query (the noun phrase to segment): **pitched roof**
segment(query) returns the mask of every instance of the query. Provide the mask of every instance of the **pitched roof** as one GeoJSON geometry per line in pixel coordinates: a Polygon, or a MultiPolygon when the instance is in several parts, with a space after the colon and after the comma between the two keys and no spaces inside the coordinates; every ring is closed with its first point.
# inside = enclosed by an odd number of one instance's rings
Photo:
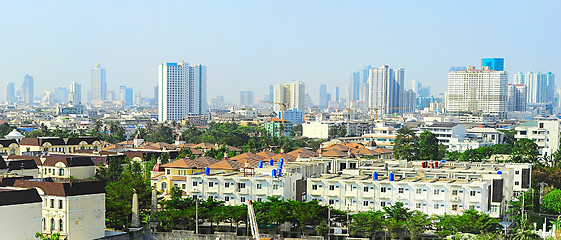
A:
{"type": "Polygon", "coordinates": [[[37,165],[35,161],[31,159],[23,159],[21,160],[17,160],[9,161],[7,162],[8,168],[8,169],[13,171],[14,170],[34,169],[38,169],[37,165]]]}
{"type": "Polygon", "coordinates": [[[200,162],[190,159],[186,158],[182,158],[169,163],[163,165],[164,168],[182,168],[189,169],[198,168],[202,168],[206,166],[200,162]]]}
{"type": "Polygon", "coordinates": [[[370,150],[366,148],[358,148],[360,149],[356,149],[352,150],[355,155],[358,155],[363,156],[361,155],[370,156],[376,156],[382,154],[373,150],[370,150]]]}
{"type": "Polygon", "coordinates": [[[237,170],[243,167],[241,164],[233,160],[231,160],[227,158],[226,158],[219,161],[208,166],[210,169],[225,170],[237,170]]]}
{"type": "Polygon", "coordinates": [[[330,149],[322,153],[322,156],[325,157],[345,157],[347,155],[346,152],[341,151],[336,149],[330,149]]]}
{"type": "Polygon", "coordinates": [[[386,148],[377,148],[373,150],[375,151],[382,154],[389,154],[394,153],[394,151],[386,148]]]}
{"type": "Polygon", "coordinates": [[[16,180],[14,184],[15,187],[22,187],[27,188],[36,187],[41,189],[46,195],[61,196],[72,196],[94,194],[101,193],[105,193],[105,185],[100,181],[93,181],[77,179],[59,178],[43,178],[45,179],[29,180],[16,180]]]}
{"type": "Polygon", "coordinates": [[[37,156],[33,156],[15,155],[9,155],[8,158],[10,160],[26,160],[30,159],[34,161],[36,165],[42,165],[42,160],[37,156]]]}
{"type": "Polygon", "coordinates": [[[261,160],[266,159],[266,158],[260,155],[250,152],[246,152],[241,154],[240,154],[230,158],[230,159],[238,161],[241,160],[250,158],[253,159],[261,160]]]}
{"type": "Polygon", "coordinates": [[[191,147],[195,148],[210,149],[214,149],[217,147],[213,144],[208,142],[204,142],[197,144],[191,147]]]}
{"type": "Polygon", "coordinates": [[[79,145],[80,142],[84,141],[89,144],[93,144],[95,141],[99,141],[101,140],[97,137],[77,137],[75,138],[68,138],[66,142],[67,145],[79,145]]]}
{"type": "Polygon", "coordinates": [[[48,142],[49,143],[54,146],[57,145],[66,145],[66,144],[63,138],[53,137],[40,137],[38,138],[24,138],[20,140],[20,145],[38,146],[42,146],[43,144],[48,142]]]}
{"type": "Polygon", "coordinates": [[[0,169],[6,169],[7,167],[6,163],[5,162],[3,157],[1,155],[0,157],[0,169]]]}
{"type": "Polygon", "coordinates": [[[285,153],[280,153],[278,154],[277,154],[271,157],[275,161],[280,161],[280,158],[282,158],[286,161],[292,161],[296,160],[296,157],[293,156],[285,153]]]}
{"type": "Polygon", "coordinates": [[[346,151],[351,147],[346,146],[342,144],[333,144],[329,146],[324,149],[329,149],[342,151],[346,151]]]}
{"type": "Polygon", "coordinates": [[[77,157],[69,156],[47,156],[43,164],[45,166],[55,166],[58,162],[62,162],[63,163],[68,167],[90,166],[96,166],[90,157],[81,156],[77,157]]]}
{"type": "Polygon", "coordinates": [[[16,145],[17,143],[18,142],[14,139],[0,139],[0,145],[4,147],[8,147],[10,145],[15,143],[16,145]]]}
{"type": "Polygon", "coordinates": [[[262,151],[256,154],[258,155],[268,159],[271,159],[269,158],[276,155],[276,154],[270,151],[269,151],[263,150],[265,151],[262,151]]]}
{"type": "Polygon", "coordinates": [[[288,153],[286,154],[288,154],[295,157],[301,156],[302,157],[317,157],[318,154],[317,153],[307,149],[303,148],[299,148],[299,149],[292,151],[288,153]]]}
{"type": "Polygon", "coordinates": [[[0,206],[16,205],[21,204],[34,203],[38,203],[42,202],[42,200],[36,189],[32,188],[28,189],[16,189],[0,188],[0,206]]]}

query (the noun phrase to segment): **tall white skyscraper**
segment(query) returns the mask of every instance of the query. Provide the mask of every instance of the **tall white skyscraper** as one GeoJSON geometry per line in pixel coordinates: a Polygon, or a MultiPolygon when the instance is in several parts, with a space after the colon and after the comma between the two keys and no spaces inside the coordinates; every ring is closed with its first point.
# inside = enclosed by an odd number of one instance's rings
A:
{"type": "Polygon", "coordinates": [[[380,67],[370,69],[368,84],[369,95],[368,100],[368,107],[372,109],[378,109],[378,112],[386,114],[401,113],[404,111],[404,68],[390,68],[387,64],[380,67]]]}
{"type": "Polygon", "coordinates": [[[202,65],[190,65],[182,61],[175,63],[164,63],[159,66],[158,95],[158,101],[159,121],[164,121],[181,120],[187,115],[204,115],[207,111],[206,88],[207,84],[206,73],[206,67],[202,65]]]}
{"type": "Polygon", "coordinates": [[[69,89],[69,94],[68,101],[70,101],[75,104],[81,104],[82,100],[81,89],[81,85],[76,82],[72,82],[69,89]]]}
{"type": "Polygon", "coordinates": [[[101,101],[106,100],[107,87],[106,86],[106,71],[103,67],[102,69],[100,63],[96,63],[95,67],[91,70],[91,101],[101,101]]]}
{"type": "Polygon", "coordinates": [[[521,84],[508,84],[508,111],[526,111],[527,105],[527,89],[525,85],[521,84]]]}
{"type": "Polygon", "coordinates": [[[13,82],[8,82],[6,85],[6,103],[8,104],[12,104],[16,102],[17,101],[15,93],[15,86],[13,82]]]}
{"type": "Polygon", "coordinates": [[[238,100],[238,106],[243,107],[251,107],[254,103],[254,95],[252,91],[242,91],[239,93],[238,100]]]}
{"type": "Polygon", "coordinates": [[[478,70],[471,66],[465,70],[455,71],[449,71],[448,86],[448,93],[446,103],[448,112],[468,112],[494,115],[505,119],[508,106],[507,74],[506,71],[498,71],[490,70],[486,67],[482,70],[478,70]]]}
{"type": "Polygon", "coordinates": [[[32,104],[34,101],[34,88],[33,77],[28,75],[27,74],[24,78],[24,82],[22,86],[21,93],[21,101],[28,104],[32,104]]]}
{"type": "MultiPolygon", "coordinates": [[[[305,107],[305,84],[301,81],[296,81],[286,84],[282,84],[274,85],[273,90],[274,94],[273,98],[273,102],[278,103],[282,103],[286,104],[287,109],[298,108],[296,109],[300,111],[304,111],[305,107]]],[[[282,111],[282,106],[278,104],[274,104],[274,111],[282,111]]]]}
{"type": "Polygon", "coordinates": [[[555,76],[550,72],[546,74],[536,71],[538,72],[518,73],[514,74],[514,84],[522,84],[526,85],[527,89],[527,104],[546,103],[555,102],[555,76]]]}

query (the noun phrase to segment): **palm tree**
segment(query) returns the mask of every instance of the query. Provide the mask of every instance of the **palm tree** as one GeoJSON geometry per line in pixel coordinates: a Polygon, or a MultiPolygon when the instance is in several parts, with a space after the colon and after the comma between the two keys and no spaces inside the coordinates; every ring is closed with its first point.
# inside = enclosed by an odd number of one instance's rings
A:
{"type": "Polygon", "coordinates": [[[537,240],[542,238],[531,229],[527,219],[522,219],[520,222],[519,226],[516,230],[511,239],[514,240],[537,240]]]}

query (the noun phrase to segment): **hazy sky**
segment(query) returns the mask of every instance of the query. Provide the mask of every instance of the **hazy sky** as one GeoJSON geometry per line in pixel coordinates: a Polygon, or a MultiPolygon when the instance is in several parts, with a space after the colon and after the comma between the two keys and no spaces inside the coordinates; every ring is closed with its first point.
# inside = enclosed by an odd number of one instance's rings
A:
{"type": "Polygon", "coordinates": [[[302,80],[316,104],[321,83],[327,84],[329,92],[339,85],[343,95],[351,73],[369,65],[377,66],[385,64],[405,68],[406,88],[412,79],[430,85],[434,93],[446,91],[447,85],[447,72],[452,65],[480,65],[481,57],[505,57],[505,69],[511,73],[541,70],[561,75],[561,1],[314,1],[181,1],[3,1],[0,10],[0,68],[1,98],[5,97],[5,82],[13,82],[20,88],[25,74],[34,76],[36,93],[76,81],[82,84],[84,98],[90,87],[90,69],[98,62],[107,70],[108,90],[117,90],[119,85],[131,86],[144,96],[153,97],[153,88],[157,82],[157,65],[163,62],[183,60],[192,64],[205,64],[208,69],[208,100],[222,94],[227,101],[234,102],[239,90],[254,90],[256,96],[262,96],[271,84],[302,80]]]}

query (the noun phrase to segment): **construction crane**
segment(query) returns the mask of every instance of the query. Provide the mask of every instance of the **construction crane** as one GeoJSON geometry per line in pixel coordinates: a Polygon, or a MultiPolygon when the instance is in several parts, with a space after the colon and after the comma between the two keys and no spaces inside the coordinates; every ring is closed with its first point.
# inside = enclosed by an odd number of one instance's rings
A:
{"type": "Polygon", "coordinates": [[[389,108],[383,107],[377,107],[372,109],[376,110],[375,111],[375,115],[374,120],[377,121],[378,119],[378,112],[379,108],[381,110],[387,109],[392,110],[411,109],[410,108],[406,107],[387,107],[389,108]]]}
{"type": "Polygon", "coordinates": [[[248,210],[248,214],[250,226],[252,234],[254,240],[260,240],[260,238],[259,234],[258,227],[254,210],[251,200],[248,200],[248,204],[247,206],[248,210]]]}
{"type": "Polygon", "coordinates": [[[268,101],[264,101],[264,103],[274,104],[281,105],[282,107],[282,112],[281,117],[282,121],[281,125],[282,123],[282,129],[281,134],[284,135],[285,119],[286,103],[272,102],[268,101]]]}

